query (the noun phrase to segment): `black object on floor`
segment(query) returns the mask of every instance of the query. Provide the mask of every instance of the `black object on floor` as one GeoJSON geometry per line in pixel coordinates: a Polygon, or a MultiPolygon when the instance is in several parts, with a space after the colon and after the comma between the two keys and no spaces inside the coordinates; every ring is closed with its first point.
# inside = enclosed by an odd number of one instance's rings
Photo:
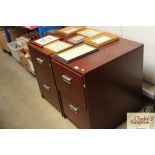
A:
{"type": "Polygon", "coordinates": [[[154,113],[155,111],[155,97],[154,100],[151,99],[145,96],[144,98],[146,105],[145,109],[144,107],[144,112],[149,113],[154,113]]]}
{"type": "Polygon", "coordinates": [[[155,91],[154,93],[154,102],[153,109],[155,113],[155,91]]]}

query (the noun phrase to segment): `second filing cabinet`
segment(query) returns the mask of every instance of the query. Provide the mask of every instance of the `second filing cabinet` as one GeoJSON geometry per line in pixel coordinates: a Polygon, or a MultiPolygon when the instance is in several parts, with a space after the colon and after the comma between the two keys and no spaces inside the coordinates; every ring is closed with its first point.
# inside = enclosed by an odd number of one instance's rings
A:
{"type": "Polygon", "coordinates": [[[141,94],[142,88],[143,57],[143,46],[142,44],[124,39],[119,39],[121,40],[116,41],[101,48],[97,51],[88,55],[68,63],[63,62],[62,60],[55,56],[51,56],[51,60],[55,79],[59,94],[60,94],[60,101],[62,105],[65,116],[71,121],[79,128],[115,128],[126,119],[127,112],[131,112],[138,111],[143,105],[141,94]]]}

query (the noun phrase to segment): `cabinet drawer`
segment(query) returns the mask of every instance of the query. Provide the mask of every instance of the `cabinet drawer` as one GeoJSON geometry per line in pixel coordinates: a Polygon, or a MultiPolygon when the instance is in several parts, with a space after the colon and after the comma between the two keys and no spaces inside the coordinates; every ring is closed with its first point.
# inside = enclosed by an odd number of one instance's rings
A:
{"type": "Polygon", "coordinates": [[[56,87],[49,84],[50,83],[45,82],[41,82],[40,84],[39,82],[39,86],[41,91],[42,97],[43,97],[51,104],[58,110],[61,111],[61,105],[60,107],[59,99],[56,87]]]}
{"type": "Polygon", "coordinates": [[[81,107],[85,109],[86,109],[85,96],[84,89],[84,85],[82,75],[78,74],[74,72],[62,65],[52,60],[52,64],[54,72],[54,74],[57,86],[59,91],[61,92],[70,98],[74,101],[76,101],[79,105],[81,107]]]}
{"type": "Polygon", "coordinates": [[[47,55],[41,52],[36,50],[37,49],[32,49],[30,53],[31,53],[31,55],[34,66],[37,78],[39,78],[39,80],[47,81],[51,81],[50,83],[51,85],[55,85],[53,74],[51,67],[50,56],[47,55]]]}
{"type": "Polygon", "coordinates": [[[65,95],[62,92],[61,94],[61,98],[64,110],[64,113],[67,118],[74,124],[79,128],[84,128],[82,129],[90,128],[89,118],[88,115],[88,111],[87,111],[83,109],[76,103],[70,99],[65,95]]]}

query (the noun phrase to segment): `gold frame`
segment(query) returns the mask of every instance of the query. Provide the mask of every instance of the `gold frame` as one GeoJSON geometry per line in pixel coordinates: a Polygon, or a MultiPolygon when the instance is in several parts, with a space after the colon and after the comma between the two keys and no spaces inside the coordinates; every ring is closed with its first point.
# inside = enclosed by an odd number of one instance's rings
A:
{"type": "Polygon", "coordinates": [[[60,29],[56,31],[62,34],[67,35],[67,36],[70,35],[74,34],[79,31],[85,29],[85,27],[83,26],[69,26],[65,27],[61,29],[60,29]],[[69,33],[65,33],[66,30],[72,29],[73,28],[77,28],[77,30],[73,32],[69,33]]]}
{"type": "Polygon", "coordinates": [[[72,48],[65,50],[55,55],[57,58],[67,63],[71,62],[85,56],[98,50],[99,49],[93,46],[88,44],[83,43],[76,46],[73,46],[72,48]],[[58,55],[61,54],[62,54],[69,51],[77,48],[81,46],[84,46],[82,45],[86,45],[92,48],[92,50],[88,51],[90,52],[84,53],[82,54],[72,58],[68,60],[65,59],[58,55]]]}
{"type": "Polygon", "coordinates": [[[55,36],[51,35],[47,35],[45,36],[34,40],[31,42],[35,44],[36,45],[37,45],[41,47],[48,45],[48,44],[56,41],[60,39],[59,38],[55,36]],[[49,37],[49,36],[52,37],[57,38],[55,40],[47,42],[48,43],[41,44],[36,41],[38,41],[44,38],[49,37]]]}
{"type": "Polygon", "coordinates": [[[43,46],[43,48],[47,51],[54,53],[58,53],[62,51],[66,50],[72,47],[73,45],[69,43],[62,41],[59,40],[55,41],[51,43],[50,43],[47,45],[43,46]],[[49,48],[49,46],[53,45],[58,43],[59,42],[60,42],[67,45],[68,47],[65,48],[61,50],[57,51],[55,51],[49,48]]]}
{"type": "Polygon", "coordinates": [[[100,30],[91,28],[87,28],[82,30],[77,32],[77,34],[85,37],[88,38],[95,37],[93,36],[100,35],[102,33],[104,33],[100,30]],[[100,33],[97,34],[92,36],[88,36],[81,33],[87,30],[92,30],[100,33]]]}
{"type": "Polygon", "coordinates": [[[84,42],[91,45],[92,45],[96,47],[100,47],[110,43],[119,39],[119,36],[116,35],[111,33],[106,32],[102,32],[102,34],[94,36],[95,37],[87,38],[84,42]],[[110,40],[104,41],[98,44],[99,43],[94,43],[93,40],[95,40],[101,37],[102,37],[105,36],[111,38],[110,40]]]}

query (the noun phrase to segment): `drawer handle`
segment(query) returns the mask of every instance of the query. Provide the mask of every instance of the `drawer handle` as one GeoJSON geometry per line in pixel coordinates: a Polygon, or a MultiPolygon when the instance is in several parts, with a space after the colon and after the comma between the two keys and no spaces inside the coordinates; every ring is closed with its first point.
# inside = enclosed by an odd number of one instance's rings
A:
{"type": "Polygon", "coordinates": [[[45,88],[48,92],[50,88],[50,87],[45,84],[43,84],[44,90],[45,88]]]}
{"type": "Polygon", "coordinates": [[[44,60],[40,58],[36,58],[37,62],[38,63],[42,65],[44,61],[44,60]]]}
{"type": "Polygon", "coordinates": [[[70,104],[69,106],[70,110],[74,112],[76,115],[78,112],[79,107],[78,109],[78,107],[74,107],[74,106],[70,104]]]}
{"type": "Polygon", "coordinates": [[[71,80],[73,79],[65,75],[62,75],[62,78],[65,83],[70,84],[71,84],[71,80]]]}

